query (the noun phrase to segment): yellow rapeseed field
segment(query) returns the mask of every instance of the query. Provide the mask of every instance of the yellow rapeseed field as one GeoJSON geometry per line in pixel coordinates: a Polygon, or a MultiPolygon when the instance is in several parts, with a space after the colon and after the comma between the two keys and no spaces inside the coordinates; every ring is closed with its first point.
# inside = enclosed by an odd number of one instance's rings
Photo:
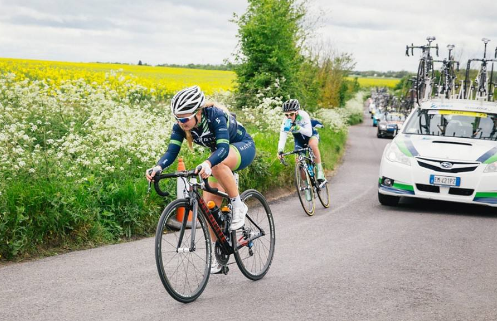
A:
{"type": "Polygon", "coordinates": [[[124,82],[129,86],[131,84],[146,87],[158,98],[166,97],[182,88],[196,84],[209,96],[215,92],[232,90],[235,73],[230,71],[206,70],[179,68],[144,66],[117,64],[93,63],[82,63],[47,61],[19,59],[0,58],[0,73],[12,73],[16,75],[15,81],[21,81],[25,79],[44,81],[50,86],[57,88],[66,80],[84,79],[88,83],[99,86],[105,83],[111,87],[122,86],[124,82]]]}
{"type": "MultiPolygon", "coordinates": [[[[361,87],[386,87],[393,88],[400,80],[401,79],[393,78],[373,78],[375,77],[367,78],[360,77],[359,76],[358,81],[361,87]]],[[[352,80],[351,76],[348,78],[352,80]]]]}

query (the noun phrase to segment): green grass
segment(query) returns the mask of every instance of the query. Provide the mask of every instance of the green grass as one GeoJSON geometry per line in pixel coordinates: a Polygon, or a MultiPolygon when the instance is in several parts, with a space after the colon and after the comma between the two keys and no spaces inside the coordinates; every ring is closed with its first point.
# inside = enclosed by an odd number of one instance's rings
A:
{"type": "MultiPolygon", "coordinates": [[[[51,178],[31,180],[29,190],[21,182],[14,182],[8,186],[3,199],[8,201],[0,215],[0,233],[2,241],[0,245],[0,259],[17,260],[54,254],[99,245],[113,243],[135,238],[153,235],[163,206],[175,198],[175,180],[168,180],[166,189],[172,190],[174,194],[164,200],[154,192],[147,196],[147,184],[141,169],[122,176],[116,176],[114,180],[103,182],[98,175],[84,184],[76,185],[64,180],[51,178]]],[[[248,168],[240,171],[240,183],[241,191],[252,187],[264,193],[275,188],[293,186],[293,166],[283,166],[276,158],[279,133],[271,132],[253,134],[258,151],[255,160],[248,168]]],[[[339,160],[343,153],[347,136],[345,130],[335,132],[329,129],[320,129],[320,150],[326,170],[335,169],[339,160]]],[[[202,162],[208,155],[207,151],[192,154],[184,145],[180,154],[184,158],[186,167],[190,169],[202,162]]],[[[290,135],[285,149],[293,150],[293,140],[290,135]]],[[[171,167],[170,171],[176,170],[177,160],[171,167]]],[[[289,158],[289,163],[293,165],[293,159],[289,158]]],[[[254,130],[249,126],[248,131],[254,130]]]]}

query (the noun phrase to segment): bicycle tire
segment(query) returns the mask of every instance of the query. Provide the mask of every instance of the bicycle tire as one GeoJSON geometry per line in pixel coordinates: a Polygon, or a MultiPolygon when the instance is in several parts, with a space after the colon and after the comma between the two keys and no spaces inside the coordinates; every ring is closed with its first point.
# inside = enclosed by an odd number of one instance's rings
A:
{"type": "Polygon", "coordinates": [[[478,94],[480,98],[485,98],[486,95],[487,97],[486,88],[486,81],[487,83],[486,77],[487,79],[486,71],[483,73],[481,73],[480,78],[480,83],[478,87],[478,94]]]}
{"type": "MultiPolygon", "coordinates": [[[[329,208],[330,206],[330,197],[328,185],[327,181],[322,188],[319,188],[319,183],[316,179],[315,181],[315,185],[316,183],[315,190],[317,195],[321,203],[324,208],[329,208]]],[[[314,177],[317,177],[317,169],[315,166],[314,171],[314,177]]]]}
{"type": "Polygon", "coordinates": [[[248,207],[248,212],[245,221],[245,225],[244,229],[240,229],[232,232],[232,240],[236,240],[236,246],[245,245],[234,251],[235,260],[243,275],[252,280],[258,280],[264,277],[270,268],[273,259],[275,247],[275,230],[273,217],[269,206],[264,196],[256,190],[251,189],[244,191],[241,195],[241,199],[248,207]],[[262,231],[264,231],[264,235],[244,244],[244,240],[262,231]]]}
{"type": "MultiPolygon", "coordinates": [[[[199,211],[197,221],[198,228],[195,229],[195,241],[196,247],[195,251],[189,252],[176,251],[180,233],[182,226],[178,229],[170,226],[178,225],[175,221],[176,213],[179,208],[185,208],[185,214],[189,212],[189,203],[187,199],[177,199],[172,202],[163,210],[157,227],[155,241],[155,253],[157,269],[162,283],[169,294],[176,300],[183,303],[188,303],[197,299],[205,289],[210,275],[211,257],[211,243],[210,236],[205,218],[199,211]],[[197,273],[199,275],[191,275],[197,273]]],[[[189,248],[191,240],[191,229],[185,228],[181,248],[189,248]]]]}
{"type": "Polygon", "coordinates": [[[295,165],[295,185],[300,202],[306,214],[310,216],[314,215],[315,209],[314,193],[307,169],[302,167],[298,161],[295,165]],[[309,190],[311,200],[310,201],[306,199],[306,190],[309,190]],[[305,181],[302,177],[301,172],[305,172],[305,181]]]}
{"type": "Polygon", "coordinates": [[[426,88],[425,79],[425,70],[423,61],[421,59],[419,66],[418,65],[417,79],[417,83],[416,92],[418,101],[422,101],[424,98],[426,88]]]}

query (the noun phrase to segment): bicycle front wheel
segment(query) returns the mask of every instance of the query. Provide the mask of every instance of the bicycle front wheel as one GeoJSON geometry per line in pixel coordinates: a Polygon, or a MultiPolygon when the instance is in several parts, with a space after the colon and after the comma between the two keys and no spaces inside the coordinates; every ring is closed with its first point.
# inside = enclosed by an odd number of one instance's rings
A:
{"type": "Polygon", "coordinates": [[[269,206],[264,196],[254,189],[244,191],[241,195],[241,199],[248,206],[248,212],[245,219],[245,227],[232,232],[232,239],[234,240],[236,248],[234,254],[235,259],[238,266],[242,273],[248,278],[252,280],[259,280],[268,272],[274,255],[275,243],[275,231],[273,217],[269,206]]]}
{"type": "MultiPolygon", "coordinates": [[[[320,185],[319,181],[316,180],[316,184],[315,189],[319,199],[321,203],[324,208],[329,208],[330,206],[330,195],[328,186],[328,182],[324,183],[324,185],[320,187],[319,185],[320,185]]],[[[314,174],[316,178],[317,176],[317,170],[315,166],[314,170],[314,174]]]]}
{"type": "Polygon", "coordinates": [[[302,206],[307,215],[312,216],[314,213],[315,209],[314,194],[310,179],[308,172],[306,168],[302,167],[300,163],[295,163],[295,183],[297,191],[298,196],[302,206]]]}
{"type": "Polygon", "coordinates": [[[193,231],[191,228],[179,226],[176,219],[178,211],[185,213],[184,215],[188,220],[188,214],[190,211],[188,200],[184,199],[179,199],[170,203],[164,210],[160,218],[157,228],[155,240],[155,254],[158,271],[161,280],[168,293],[176,300],[183,303],[188,303],[193,301],[199,297],[205,288],[209,278],[210,273],[211,255],[211,245],[210,236],[205,218],[200,212],[196,220],[196,227],[193,231]],[[181,244],[179,242],[181,233],[183,233],[181,244]],[[194,238],[194,247],[192,248],[192,238],[194,238]]]}

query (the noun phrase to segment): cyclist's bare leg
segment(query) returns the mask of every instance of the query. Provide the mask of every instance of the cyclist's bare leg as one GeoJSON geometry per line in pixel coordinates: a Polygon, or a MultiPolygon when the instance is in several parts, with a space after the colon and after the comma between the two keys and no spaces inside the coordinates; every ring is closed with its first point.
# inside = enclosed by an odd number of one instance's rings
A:
{"type": "MultiPolygon", "coordinates": [[[[237,165],[238,161],[238,156],[236,152],[230,147],[230,151],[228,155],[221,163],[217,165],[212,168],[212,175],[218,182],[209,182],[209,186],[215,187],[227,193],[229,197],[236,197],[239,193],[232,171],[237,165]]],[[[206,202],[210,200],[214,201],[219,207],[223,199],[221,197],[204,191],[204,199],[206,202]]]]}
{"type": "MultiPolygon", "coordinates": [[[[238,161],[238,155],[231,147],[228,155],[221,163],[217,165],[212,168],[212,175],[218,182],[208,182],[211,187],[217,188],[221,191],[226,191],[229,197],[236,197],[239,193],[232,171],[237,165],[238,161]]],[[[203,197],[206,202],[213,200],[217,206],[220,207],[222,202],[222,197],[203,191],[203,197]]],[[[216,238],[209,225],[209,229],[211,234],[212,240],[215,240],[216,238]]]]}
{"type": "Polygon", "coordinates": [[[311,148],[315,156],[315,161],[318,172],[317,173],[317,177],[318,181],[324,181],[325,177],[323,169],[321,162],[321,158],[319,149],[318,144],[319,141],[317,137],[313,136],[310,139],[308,144],[311,148]]]}
{"type": "Polygon", "coordinates": [[[310,139],[308,144],[311,148],[315,156],[315,163],[317,164],[321,163],[321,158],[319,149],[318,145],[318,141],[317,137],[313,136],[310,139]]]}

